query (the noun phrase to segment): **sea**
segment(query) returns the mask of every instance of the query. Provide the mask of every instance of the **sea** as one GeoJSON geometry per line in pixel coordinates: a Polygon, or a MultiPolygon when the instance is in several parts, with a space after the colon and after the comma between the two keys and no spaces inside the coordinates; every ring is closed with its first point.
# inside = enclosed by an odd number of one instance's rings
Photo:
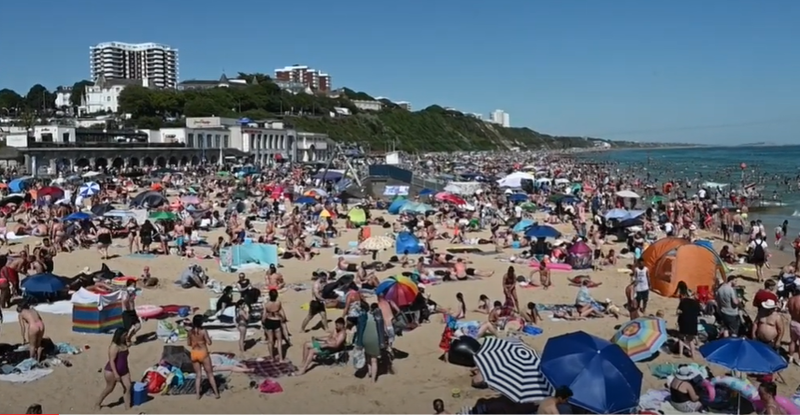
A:
{"type": "Polygon", "coordinates": [[[737,146],[735,147],[707,147],[617,150],[589,153],[584,153],[579,157],[601,162],[611,162],[617,164],[621,174],[633,174],[637,177],[646,178],[649,172],[650,181],[662,184],[670,180],[690,180],[694,183],[713,182],[727,184],[734,189],[755,183],[766,201],[759,208],[751,208],[750,220],[761,219],[770,233],[785,220],[789,221],[789,235],[793,236],[800,232],[800,146],[737,146]]]}

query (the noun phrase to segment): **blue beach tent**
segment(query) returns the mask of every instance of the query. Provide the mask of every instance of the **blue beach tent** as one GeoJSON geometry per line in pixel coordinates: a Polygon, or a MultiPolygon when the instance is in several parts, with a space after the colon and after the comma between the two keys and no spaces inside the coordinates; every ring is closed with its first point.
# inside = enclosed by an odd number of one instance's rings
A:
{"type": "Polygon", "coordinates": [[[396,253],[399,255],[403,255],[407,250],[409,254],[421,254],[423,250],[418,238],[412,234],[408,232],[402,232],[397,235],[395,243],[396,249],[396,253]]]}

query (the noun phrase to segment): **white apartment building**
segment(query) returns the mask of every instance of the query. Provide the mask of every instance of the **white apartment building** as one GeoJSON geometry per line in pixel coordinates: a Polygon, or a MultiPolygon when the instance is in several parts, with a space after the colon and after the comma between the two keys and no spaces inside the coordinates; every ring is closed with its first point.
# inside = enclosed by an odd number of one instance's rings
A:
{"type": "Polygon", "coordinates": [[[90,61],[91,79],[95,81],[101,76],[107,79],[150,79],[153,86],[160,88],[176,88],[178,81],[178,50],[165,45],[153,43],[130,44],[119,42],[107,42],[90,47],[90,61]]]}
{"type": "Polygon", "coordinates": [[[504,127],[511,127],[510,120],[510,115],[502,110],[498,109],[491,113],[490,117],[490,121],[495,124],[501,125],[504,127]]]}
{"type": "MultiPolygon", "coordinates": [[[[147,80],[131,79],[109,79],[101,74],[93,85],[86,86],[80,101],[81,105],[77,108],[78,114],[95,114],[102,111],[116,113],[119,108],[119,97],[121,93],[127,86],[134,85],[146,87],[150,87],[150,82],[147,80]]],[[[73,92],[71,87],[59,87],[56,91],[56,107],[67,107],[71,106],[70,100],[73,92]]]]}

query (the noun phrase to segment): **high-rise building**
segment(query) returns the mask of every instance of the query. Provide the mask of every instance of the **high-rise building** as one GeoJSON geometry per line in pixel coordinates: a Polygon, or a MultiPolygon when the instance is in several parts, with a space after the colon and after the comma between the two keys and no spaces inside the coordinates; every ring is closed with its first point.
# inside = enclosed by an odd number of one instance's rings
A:
{"type": "Polygon", "coordinates": [[[275,70],[275,79],[284,82],[298,83],[314,91],[323,92],[331,92],[331,79],[330,75],[304,65],[296,65],[289,66],[275,70]]]}
{"type": "Polygon", "coordinates": [[[492,112],[490,117],[490,121],[495,124],[501,125],[504,127],[510,127],[510,118],[509,114],[499,109],[492,112]]]}
{"type": "Polygon", "coordinates": [[[153,43],[131,44],[119,42],[111,42],[94,45],[90,49],[90,65],[92,81],[96,81],[101,75],[106,79],[126,79],[149,80],[150,85],[159,88],[176,88],[178,80],[178,50],[165,45],[153,43]]]}

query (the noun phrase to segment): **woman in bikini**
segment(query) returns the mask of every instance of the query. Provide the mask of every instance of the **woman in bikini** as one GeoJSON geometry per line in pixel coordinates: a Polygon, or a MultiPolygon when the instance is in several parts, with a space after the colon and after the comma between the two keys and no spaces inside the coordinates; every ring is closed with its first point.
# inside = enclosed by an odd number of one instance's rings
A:
{"type": "Polygon", "coordinates": [[[101,260],[108,259],[108,249],[112,242],[112,237],[111,232],[102,222],[97,229],[97,247],[98,251],[101,255],[101,260]]]}
{"type": "Polygon", "coordinates": [[[283,323],[286,319],[282,304],[278,299],[278,291],[273,289],[268,292],[268,299],[264,304],[263,309],[262,324],[268,343],[268,356],[274,360],[279,361],[285,360],[282,344],[283,336],[282,329],[283,323]],[[276,352],[278,357],[276,360],[276,352]]]}
{"type": "Polygon", "coordinates": [[[138,232],[139,226],[135,218],[130,218],[125,227],[128,232],[128,242],[129,254],[133,254],[134,252],[139,253],[141,249],[138,237],[138,232]]]}
{"type": "Polygon", "coordinates": [[[190,355],[194,371],[198,378],[196,382],[196,389],[197,399],[202,398],[202,392],[201,388],[202,380],[202,370],[204,370],[209,381],[211,388],[218,400],[220,396],[213,372],[212,363],[209,354],[208,348],[212,343],[208,332],[203,328],[204,316],[200,315],[195,315],[192,320],[192,327],[188,334],[187,340],[190,351],[190,355]]]}
{"type": "Polygon", "coordinates": [[[519,303],[518,296],[516,290],[516,279],[515,270],[513,266],[509,266],[507,271],[503,279],[502,285],[505,298],[505,303],[504,307],[517,311],[519,314],[519,303]]]}
{"type": "Polygon", "coordinates": [[[236,323],[239,334],[239,348],[240,352],[245,353],[245,346],[247,338],[247,328],[249,320],[250,312],[249,308],[247,304],[244,300],[240,299],[235,305],[235,309],[236,323]]]}
{"type": "Polygon", "coordinates": [[[126,340],[126,331],[121,328],[117,328],[113,334],[112,340],[108,350],[108,360],[103,372],[106,385],[99,398],[96,404],[96,409],[101,410],[104,399],[113,392],[118,382],[122,385],[123,391],[122,395],[126,410],[131,408],[131,395],[130,391],[132,382],[129,368],[128,359],[129,352],[126,340]]]}
{"type": "Polygon", "coordinates": [[[29,302],[23,302],[17,307],[19,321],[23,342],[29,344],[30,357],[37,361],[41,361],[43,349],[42,344],[42,339],[44,338],[45,328],[44,324],[38,312],[30,307],[29,302]]]}

